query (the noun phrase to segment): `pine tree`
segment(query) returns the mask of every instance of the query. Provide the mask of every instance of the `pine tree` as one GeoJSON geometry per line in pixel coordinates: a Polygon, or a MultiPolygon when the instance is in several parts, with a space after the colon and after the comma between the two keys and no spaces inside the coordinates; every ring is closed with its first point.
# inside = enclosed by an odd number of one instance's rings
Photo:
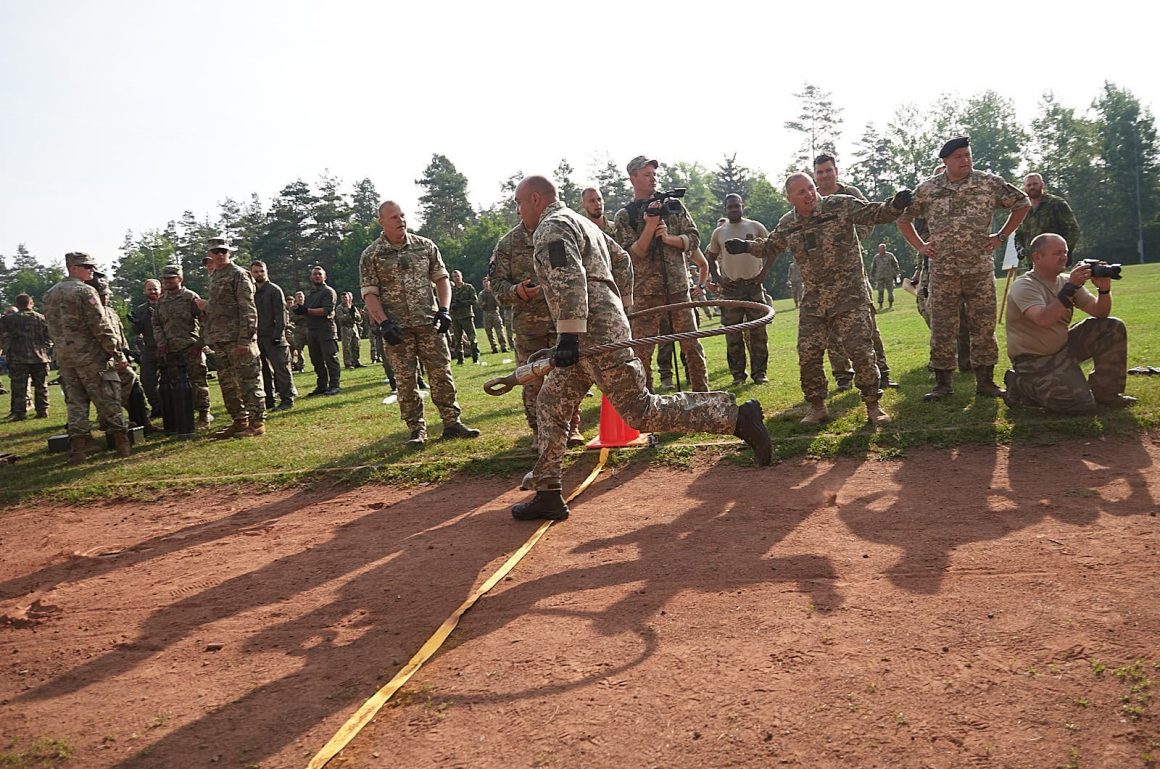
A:
{"type": "Polygon", "coordinates": [[[736,153],[730,156],[725,156],[721,164],[717,167],[714,178],[711,184],[711,190],[721,207],[727,194],[734,193],[741,195],[743,199],[748,199],[752,190],[752,171],[736,162],[736,153]]]}
{"type": "Polygon", "coordinates": [[[552,175],[557,188],[558,199],[574,210],[579,210],[581,202],[581,188],[573,182],[572,177],[575,170],[565,158],[561,160],[552,175]]]}
{"type": "Polygon", "coordinates": [[[425,190],[420,197],[420,214],[422,225],[420,232],[438,243],[461,236],[467,226],[475,220],[476,216],[467,196],[467,179],[446,156],[434,154],[422,177],[414,182],[425,190]]]}
{"type": "Polygon", "coordinates": [[[799,100],[800,110],[797,119],[783,123],[785,128],[802,134],[802,144],[795,160],[798,168],[811,168],[813,158],[822,153],[836,155],[836,146],[841,134],[842,110],[834,105],[830,93],[806,82],[802,91],[793,95],[799,100]]]}

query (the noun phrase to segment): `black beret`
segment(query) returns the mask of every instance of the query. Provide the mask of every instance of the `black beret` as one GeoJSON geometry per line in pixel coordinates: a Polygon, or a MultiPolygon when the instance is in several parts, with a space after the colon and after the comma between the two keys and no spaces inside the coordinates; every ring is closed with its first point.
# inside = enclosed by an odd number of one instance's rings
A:
{"type": "Polygon", "coordinates": [[[961,148],[965,147],[969,147],[970,143],[969,137],[965,136],[960,136],[947,141],[943,146],[938,155],[939,159],[944,159],[952,153],[961,148]]]}

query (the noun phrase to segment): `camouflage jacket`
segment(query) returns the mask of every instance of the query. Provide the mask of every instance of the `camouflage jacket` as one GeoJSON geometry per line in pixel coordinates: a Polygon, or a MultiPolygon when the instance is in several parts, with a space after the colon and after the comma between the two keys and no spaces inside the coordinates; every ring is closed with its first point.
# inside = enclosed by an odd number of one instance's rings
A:
{"type": "Polygon", "coordinates": [[[851,196],[837,194],[821,198],[812,215],[804,217],[792,209],[782,217],[768,238],[749,242],[749,252],[767,259],[775,257],[788,248],[801,271],[804,290],[799,312],[819,316],[839,314],[861,305],[869,305],[871,300],[856,227],[860,225],[870,225],[892,222],[902,213],[887,203],[867,203],[851,196]]]}
{"type": "Polygon", "coordinates": [[[328,339],[338,339],[336,319],[337,292],[326,283],[311,287],[305,294],[303,306],[308,309],[325,309],[325,315],[303,315],[306,331],[319,334],[328,339]]]}
{"type": "Polygon", "coordinates": [[[114,334],[117,343],[117,347],[127,359],[128,356],[129,345],[120,316],[114,307],[110,305],[103,308],[114,334]]]}
{"type": "Polygon", "coordinates": [[[344,331],[353,329],[356,335],[363,320],[362,313],[352,304],[350,307],[340,304],[335,311],[336,319],[339,328],[344,331]]]}
{"type": "MultiPolygon", "coordinates": [[[[581,348],[630,338],[629,326],[613,269],[609,237],[586,217],[576,213],[559,201],[549,205],[543,212],[533,237],[535,270],[558,332],[581,334],[581,348]]],[[[624,360],[631,358],[631,352],[625,350],[624,360]]]]}
{"type": "Polygon", "coordinates": [[[43,299],[44,313],[50,336],[54,343],[57,361],[62,368],[75,368],[125,361],[124,356],[118,349],[113,330],[105,314],[96,290],[75,277],[67,277],[48,290],[43,299]]]}
{"type": "Polygon", "coordinates": [[[658,254],[656,244],[646,253],[642,254],[634,252],[633,247],[645,225],[645,217],[642,210],[636,219],[630,217],[629,208],[619,210],[614,219],[611,237],[631,256],[634,276],[631,292],[637,296],[664,296],[666,281],[671,301],[680,301],[687,294],[688,268],[685,255],[699,247],[699,234],[695,224],[683,204],[677,213],[664,212],[663,218],[670,236],[684,235],[688,241],[688,247],[683,249],[660,245],[658,254]]]}
{"type": "Polygon", "coordinates": [[[943,172],[925,180],[915,190],[912,204],[901,217],[899,221],[912,221],[916,218],[924,218],[930,231],[930,241],[937,250],[937,255],[930,258],[930,268],[934,273],[973,274],[995,271],[994,257],[987,240],[993,232],[992,223],[994,211],[999,208],[1014,209],[1029,206],[1029,201],[1024,193],[994,174],[974,170],[965,179],[951,182],[943,172]]]}
{"type": "Polygon", "coordinates": [[[277,284],[267,281],[254,290],[254,301],[257,313],[257,326],[258,336],[263,339],[270,340],[277,344],[285,342],[288,319],[284,292],[277,284]]]}
{"type": "Polygon", "coordinates": [[[474,309],[477,303],[478,299],[476,290],[472,284],[465,282],[460,286],[456,286],[453,282],[451,288],[450,311],[451,317],[462,319],[474,316],[474,309]]]}
{"type": "Polygon", "coordinates": [[[142,339],[138,349],[143,358],[152,359],[156,358],[156,341],[154,336],[153,317],[156,307],[155,303],[147,301],[135,307],[129,317],[132,329],[142,339]]]}
{"type": "Polygon", "coordinates": [[[515,286],[527,279],[537,279],[533,258],[532,234],[520,223],[503,235],[494,248],[489,264],[489,276],[498,302],[503,305],[512,308],[512,321],[515,332],[520,335],[550,333],[554,327],[543,292],[535,299],[526,302],[519,298],[515,286]]]}
{"type": "Polygon", "coordinates": [[[49,363],[51,359],[49,353],[51,346],[47,323],[44,316],[33,310],[29,309],[7,314],[0,318],[0,344],[8,363],[49,363]]]}
{"type": "Polygon", "coordinates": [[[239,266],[231,262],[213,271],[210,278],[209,295],[206,308],[206,339],[212,347],[240,347],[256,342],[258,318],[254,295],[254,284],[251,275],[239,266]]]}
{"type": "Polygon", "coordinates": [[[165,345],[169,353],[180,352],[192,346],[204,346],[201,325],[205,313],[197,307],[197,300],[201,298],[193,291],[183,287],[174,292],[163,291],[153,311],[152,321],[154,338],[158,346],[165,345]]]}
{"type": "MultiPolygon", "coordinates": [[[[869,200],[860,189],[855,186],[837,182],[836,185],[836,191],[832,194],[841,194],[851,196],[865,202],[869,200]]],[[[856,228],[859,241],[863,241],[870,236],[874,228],[873,225],[863,225],[856,228]]]]}
{"type": "Polygon", "coordinates": [[[486,313],[494,312],[498,311],[499,307],[495,294],[491,289],[482,289],[479,294],[479,303],[482,310],[486,313]]]}
{"type": "Polygon", "coordinates": [[[1027,250],[1035,237],[1044,233],[1052,233],[1062,236],[1067,242],[1070,251],[1073,256],[1077,253],[1081,237],[1080,227],[1070,206],[1063,198],[1043,192],[1040,204],[1029,211],[1015,233],[1015,243],[1021,260],[1031,263],[1027,250]]]}
{"type": "Polygon", "coordinates": [[[428,239],[407,231],[404,243],[399,248],[389,243],[384,235],[364,250],[360,258],[361,292],[364,297],[371,293],[377,296],[387,317],[403,328],[413,328],[431,324],[437,306],[434,285],[438,280],[450,278],[437,245],[428,239]]]}
{"type": "Polygon", "coordinates": [[[876,252],[873,258],[871,269],[871,276],[875,281],[880,280],[894,280],[898,278],[900,273],[900,266],[894,254],[890,252],[878,253],[876,252]]]}

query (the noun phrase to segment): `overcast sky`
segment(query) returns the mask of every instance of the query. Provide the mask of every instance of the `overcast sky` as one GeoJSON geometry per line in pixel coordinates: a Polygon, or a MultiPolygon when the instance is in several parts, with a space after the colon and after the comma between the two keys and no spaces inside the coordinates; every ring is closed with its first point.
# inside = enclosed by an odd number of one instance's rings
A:
{"type": "Polygon", "coordinates": [[[945,3],[835,2],[825,3],[541,2],[450,3],[437,0],[292,2],[0,0],[0,254],[11,256],[22,241],[43,262],[58,262],[68,250],[87,250],[111,267],[126,230],[158,229],[187,209],[216,218],[218,203],[228,196],[244,201],[255,191],[266,201],[299,176],[312,184],[325,168],[348,183],[370,176],[380,193],[413,208],[419,193],[414,183],[435,151],[447,155],[469,179],[471,200],[480,207],[498,199],[500,182],[516,171],[548,173],[566,156],[583,182],[591,165],[610,157],[620,166],[637,153],[714,165],[729,153],[748,166],[780,173],[799,142],[781,127],[798,106],[792,96],[807,80],[830,92],[844,111],[844,151],[871,120],[883,126],[902,102],[928,103],[941,92],[965,97],[991,88],[1015,100],[1021,117],[1029,121],[1046,89],[1070,106],[1087,107],[1106,80],[1128,88],[1153,110],[1160,96],[1150,11],[1123,3],[945,3]],[[708,104],[693,99],[715,88],[721,96],[708,104]]]}

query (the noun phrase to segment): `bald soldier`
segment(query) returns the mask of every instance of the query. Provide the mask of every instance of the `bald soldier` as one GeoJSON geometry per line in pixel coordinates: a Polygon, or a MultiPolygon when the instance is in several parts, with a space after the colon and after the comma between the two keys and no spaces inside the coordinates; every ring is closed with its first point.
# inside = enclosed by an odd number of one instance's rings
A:
{"type": "Polygon", "coordinates": [[[910,191],[900,190],[890,202],[868,203],[849,195],[837,194],[821,197],[810,176],[800,172],[787,177],[784,190],[793,208],[781,218],[769,237],[753,240],[731,239],[724,243],[730,253],[750,253],[771,260],[788,248],[803,274],[805,293],[800,307],[797,343],[802,391],[811,408],[800,423],[813,426],[830,418],[825,403],[827,387],[822,360],[830,339],[840,338],[855,368],[854,383],[861,393],[869,422],[879,426],[892,421],[879,407],[879,374],[873,342],[872,304],[864,269],[857,227],[895,221],[910,201],[910,191]]]}
{"type": "Polygon", "coordinates": [[[540,456],[531,474],[535,497],[512,508],[512,516],[521,520],[540,519],[563,520],[570,513],[561,493],[561,470],[571,415],[593,382],[601,389],[628,424],[639,430],[726,433],[737,435],[753,448],[758,466],[771,463],[772,448],[759,403],[753,399],[738,407],[730,392],[686,393],[662,396],[648,393],[642,363],[630,348],[595,354],[588,352],[594,346],[631,339],[606,236],[588,217],[575,213],[557,199],[556,187],[543,176],[530,176],[518,184],[515,195],[520,221],[533,235],[535,273],[559,335],[552,359],[556,367],[546,377],[536,405],[541,436],[540,456]]]}

